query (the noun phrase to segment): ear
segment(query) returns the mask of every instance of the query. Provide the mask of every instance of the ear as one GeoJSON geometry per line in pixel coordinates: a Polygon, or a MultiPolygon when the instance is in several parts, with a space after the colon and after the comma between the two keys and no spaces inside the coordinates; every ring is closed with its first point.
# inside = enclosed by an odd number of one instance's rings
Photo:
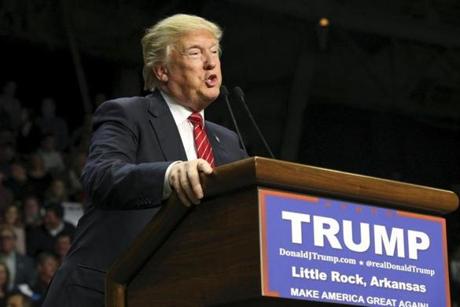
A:
{"type": "Polygon", "coordinates": [[[161,81],[162,82],[167,82],[169,78],[168,71],[166,65],[162,64],[158,64],[153,67],[153,72],[157,79],[161,81]]]}

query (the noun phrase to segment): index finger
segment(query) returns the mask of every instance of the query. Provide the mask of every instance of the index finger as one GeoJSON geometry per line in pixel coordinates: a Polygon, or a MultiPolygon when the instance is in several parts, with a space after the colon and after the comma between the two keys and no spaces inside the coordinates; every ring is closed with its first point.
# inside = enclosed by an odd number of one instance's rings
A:
{"type": "Polygon", "coordinates": [[[213,168],[211,166],[206,160],[200,159],[199,158],[197,165],[197,170],[204,173],[209,175],[210,174],[213,172],[213,168]]]}
{"type": "Polygon", "coordinates": [[[187,174],[188,180],[193,191],[196,197],[199,199],[203,198],[203,191],[200,180],[199,175],[198,165],[197,163],[196,168],[192,167],[188,168],[187,174]]]}

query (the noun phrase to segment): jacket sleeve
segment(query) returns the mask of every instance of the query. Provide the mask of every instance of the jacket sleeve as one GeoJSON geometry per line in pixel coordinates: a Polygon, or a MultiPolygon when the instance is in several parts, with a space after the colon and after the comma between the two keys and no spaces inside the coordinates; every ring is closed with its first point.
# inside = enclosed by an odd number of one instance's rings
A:
{"type": "Polygon", "coordinates": [[[129,108],[136,107],[125,101],[114,100],[106,102],[96,111],[93,121],[93,134],[89,151],[88,159],[82,174],[82,181],[86,192],[92,204],[96,207],[107,209],[139,209],[155,207],[161,205],[165,172],[170,163],[165,161],[142,163],[136,163],[136,155],[139,144],[139,130],[135,121],[139,120],[129,108]]]}

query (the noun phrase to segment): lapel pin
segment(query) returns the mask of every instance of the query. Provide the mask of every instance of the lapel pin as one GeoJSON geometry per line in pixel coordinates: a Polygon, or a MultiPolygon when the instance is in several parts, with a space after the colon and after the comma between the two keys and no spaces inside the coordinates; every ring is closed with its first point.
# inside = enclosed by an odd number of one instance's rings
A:
{"type": "Polygon", "coordinates": [[[218,136],[215,136],[216,141],[219,143],[220,143],[220,140],[218,136]]]}

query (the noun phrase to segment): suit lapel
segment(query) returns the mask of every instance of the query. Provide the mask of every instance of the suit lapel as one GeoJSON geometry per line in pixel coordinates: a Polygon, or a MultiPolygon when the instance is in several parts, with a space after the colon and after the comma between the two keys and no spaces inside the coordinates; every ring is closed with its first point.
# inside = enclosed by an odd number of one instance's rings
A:
{"type": "Polygon", "coordinates": [[[225,151],[220,139],[210,126],[211,125],[205,124],[205,128],[207,135],[212,147],[216,166],[222,165],[225,161],[225,151]]]}
{"type": "Polygon", "coordinates": [[[149,95],[149,107],[148,111],[152,115],[150,119],[151,124],[155,132],[159,144],[166,161],[174,161],[178,160],[187,161],[187,157],[181,139],[180,135],[172,115],[167,105],[159,91],[158,90],[149,95]]]}

